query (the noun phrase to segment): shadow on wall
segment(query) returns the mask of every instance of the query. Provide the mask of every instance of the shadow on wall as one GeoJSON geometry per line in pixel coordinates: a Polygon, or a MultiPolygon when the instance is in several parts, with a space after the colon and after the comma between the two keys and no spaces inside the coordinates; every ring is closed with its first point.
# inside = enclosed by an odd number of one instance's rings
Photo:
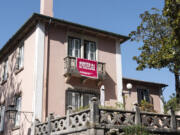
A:
{"type": "MultiPolygon", "coordinates": [[[[12,53],[13,54],[9,56],[8,61],[8,70],[7,79],[2,81],[1,80],[0,93],[0,101],[1,105],[5,105],[6,108],[9,105],[15,104],[15,97],[17,96],[21,96],[21,88],[22,80],[19,80],[18,82],[16,75],[17,70],[16,65],[17,51],[16,51],[12,53]]],[[[11,125],[10,121],[7,114],[6,116],[5,114],[4,124],[5,132],[7,132],[7,134],[11,134],[8,132],[11,132],[11,125]]],[[[0,72],[2,73],[1,75],[3,75],[3,68],[2,67],[0,72]]],[[[1,66],[2,65],[4,64],[2,60],[1,66]]],[[[2,76],[1,77],[2,80],[2,76]]]]}
{"type": "Polygon", "coordinates": [[[103,82],[103,83],[105,87],[105,101],[110,101],[108,100],[112,99],[116,100],[117,99],[116,95],[116,91],[115,88],[116,84],[107,72],[106,73],[106,78],[103,82]]]}

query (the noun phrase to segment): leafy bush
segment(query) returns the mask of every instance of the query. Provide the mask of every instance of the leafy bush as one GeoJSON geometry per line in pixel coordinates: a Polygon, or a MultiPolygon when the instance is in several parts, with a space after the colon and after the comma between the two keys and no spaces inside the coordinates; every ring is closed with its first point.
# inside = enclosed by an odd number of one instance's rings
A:
{"type": "Polygon", "coordinates": [[[124,133],[124,135],[151,135],[145,128],[139,125],[135,125],[131,126],[128,126],[123,129],[124,133]]]}
{"type": "Polygon", "coordinates": [[[142,100],[140,105],[140,109],[141,111],[152,112],[156,112],[154,109],[153,104],[150,103],[144,100],[142,100]]]}
{"type": "Polygon", "coordinates": [[[170,94],[170,98],[169,101],[165,102],[164,103],[164,113],[167,113],[171,107],[175,112],[179,107],[180,109],[180,106],[177,102],[176,96],[174,92],[171,96],[170,94]]]}

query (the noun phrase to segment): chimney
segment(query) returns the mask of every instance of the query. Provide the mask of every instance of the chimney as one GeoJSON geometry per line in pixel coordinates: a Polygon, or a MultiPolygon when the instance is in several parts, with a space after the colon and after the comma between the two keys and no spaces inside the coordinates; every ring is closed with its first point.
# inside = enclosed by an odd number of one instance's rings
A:
{"type": "Polygon", "coordinates": [[[41,1],[40,4],[40,14],[41,14],[53,17],[53,0],[39,0],[41,1]]]}

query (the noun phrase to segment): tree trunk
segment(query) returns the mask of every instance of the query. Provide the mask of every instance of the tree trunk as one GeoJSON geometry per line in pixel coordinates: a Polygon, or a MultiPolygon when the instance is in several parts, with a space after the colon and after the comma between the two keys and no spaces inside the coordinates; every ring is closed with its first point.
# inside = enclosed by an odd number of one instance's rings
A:
{"type": "Polygon", "coordinates": [[[179,75],[175,73],[174,76],[175,74],[175,87],[176,93],[177,103],[180,104],[180,80],[179,75]]]}

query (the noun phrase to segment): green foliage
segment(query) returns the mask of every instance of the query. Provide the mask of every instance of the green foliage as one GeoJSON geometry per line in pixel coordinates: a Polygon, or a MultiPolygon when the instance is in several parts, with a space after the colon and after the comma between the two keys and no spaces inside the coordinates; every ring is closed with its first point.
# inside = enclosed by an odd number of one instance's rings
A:
{"type": "Polygon", "coordinates": [[[136,69],[139,70],[143,70],[146,68],[152,68],[156,69],[167,68],[175,75],[175,81],[176,95],[178,103],[180,103],[180,85],[179,81],[180,81],[178,76],[180,75],[180,0],[165,0],[165,5],[163,11],[153,8],[149,11],[145,11],[144,13],[140,15],[141,21],[140,25],[138,26],[136,31],[132,31],[129,35],[131,39],[131,41],[136,41],[138,42],[142,40],[143,44],[139,49],[141,52],[139,56],[135,56],[132,58],[136,61],[138,65],[136,69]]]}
{"type": "Polygon", "coordinates": [[[77,112],[85,110],[89,108],[89,104],[88,106],[81,106],[73,111],[73,112],[77,112]]]}
{"type": "Polygon", "coordinates": [[[137,30],[130,33],[131,41],[143,41],[144,44],[138,49],[141,51],[141,54],[132,58],[137,61],[138,65],[137,70],[142,70],[146,68],[152,68],[159,69],[167,66],[171,66],[170,60],[171,62],[175,54],[173,54],[174,50],[171,46],[168,39],[169,35],[171,35],[172,31],[171,27],[169,27],[168,23],[168,19],[164,16],[161,13],[158,9],[153,8],[151,11],[147,11],[140,15],[141,21],[142,19],[141,23],[137,28],[137,30]]]}
{"type": "Polygon", "coordinates": [[[150,103],[144,100],[142,100],[140,105],[140,109],[141,111],[152,112],[156,112],[154,109],[153,104],[150,103]]]}
{"type": "Polygon", "coordinates": [[[123,103],[117,102],[115,104],[117,109],[125,110],[125,107],[123,103]]]}
{"type": "Polygon", "coordinates": [[[125,110],[124,105],[124,104],[117,102],[116,101],[115,106],[99,106],[100,108],[105,109],[116,109],[125,110]]]}
{"type": "Polygon", "coordinates": [[[143,127],[139,125],[135,125],[133,126],[128,126],[123,129],[124,133],[124,135],[150,135],[150,133],[143,127]]]}
{"type": "Polygon", "coordinates": [[[164,112],[166,115],[170,108],[171,108],[175,111],[180,107],[179,103],[178,105],[177,102],[176,95],[173,93],[170,97],[169,101],[165,102],[164,105],[164,112]]]}

